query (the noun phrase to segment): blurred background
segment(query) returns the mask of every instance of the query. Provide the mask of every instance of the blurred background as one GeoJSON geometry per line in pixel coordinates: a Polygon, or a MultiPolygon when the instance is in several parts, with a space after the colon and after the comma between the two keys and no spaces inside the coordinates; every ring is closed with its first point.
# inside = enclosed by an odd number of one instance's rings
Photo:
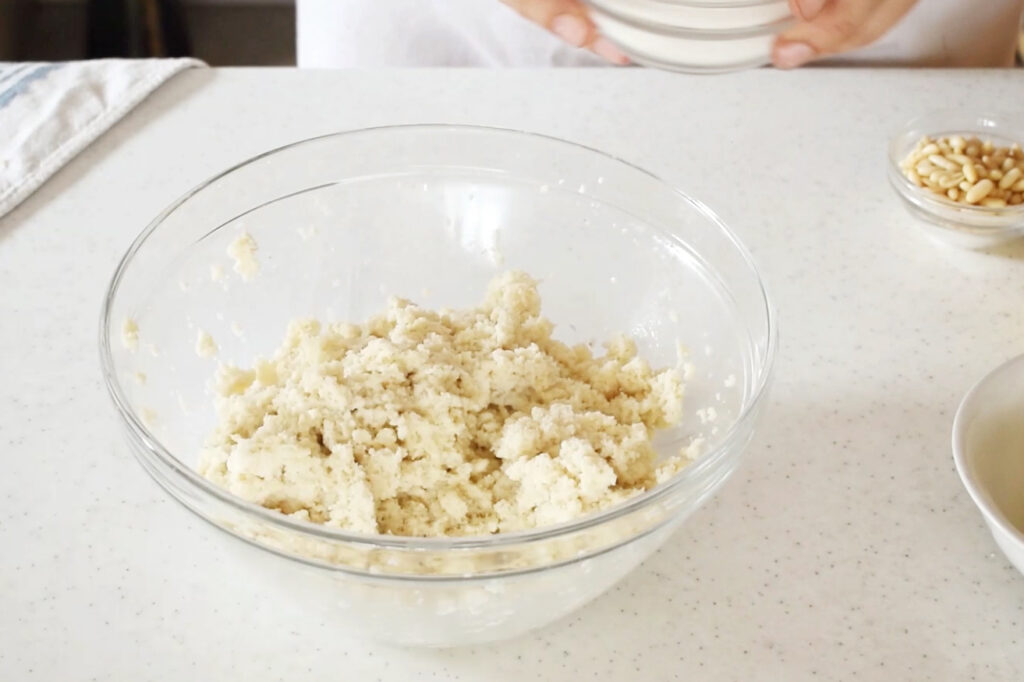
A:
{"type": "Polygon", "coordinates": [[[283,66],[295,64],[295,0],[0,0],[0,61],[31,60],[47,61],[107,57],[194,56],[212,65],[252,65],[283,66]]]}
{"type": "MultiPolygon", "coordinates": [[[[42,61],[113,57],[194,56],[214,66],[244,65],[265,66],[291,66],[296,62],[295,0],[0,0],[0,61],[34,60],[42,61]]],[[[1020,52],[1024,55],[1024,35],[1022,31],[1020,52]]],[[[988,0],[962,0],[981,3],[988,0]]]]}

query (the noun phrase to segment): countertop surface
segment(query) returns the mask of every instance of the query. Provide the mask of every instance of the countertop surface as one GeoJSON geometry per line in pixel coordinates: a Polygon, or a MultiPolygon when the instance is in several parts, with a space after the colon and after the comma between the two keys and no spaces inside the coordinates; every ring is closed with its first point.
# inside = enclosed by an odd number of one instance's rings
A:
{"type": "Polygon", "coordinates": [[[284,70],[196,70],[177,76],[0,222],[0,451],[0,680],[591,680],[1024,680],[1024,580],[1000,554],[956,474],[950,452],[951,419],[962,394],[989,369],[1024,350],[1024,245],[985,254],[939,246],[918,230],[886,183],[885,152],[888,136],[910,117],[938,108],[1012,109],[1024,90],[1024,71],[757,71],[717,77],[687,77],[639,70],[328,72],[284,70]],[[134,236],[165,206],[196,183],[244,158],[294,140],[343,129],[407,122],[466,122],[550,133],[602,149],[646,167],[716,208],[754,252],[780,313],[781,345],[771,402],[741,471],[653,557],[616,588],[568,619],[531,635],[491,646],[437,651],[402,650],[345,638],[319,622],[279,611],[220,561],[218,548],[198,532],[200,522],[169,499],[129,455],[101,380],[96,347],[100,305],[113,268],[134,236]]]}

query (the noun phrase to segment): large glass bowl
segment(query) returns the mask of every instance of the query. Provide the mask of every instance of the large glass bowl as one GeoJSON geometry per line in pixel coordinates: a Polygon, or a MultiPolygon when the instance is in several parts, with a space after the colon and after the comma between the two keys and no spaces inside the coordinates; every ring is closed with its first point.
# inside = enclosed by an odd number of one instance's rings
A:
{"type": "Polygon", "coordinates": [[[279,597],[351,632],[397,643],[434,646],[457,645],[510,637],[560,618],[605,591],[657,549],[737,469],[764,399],[775,349],[775,323],[762,282],[747,250],[710,210],[644,171],[594,150],[539,135],[496,129],[444,125],[379,128],[313,138],[255,157],[196,188],[159,215],[132,244],[114,275],[101,317],[101,357],[105,378],[134,455],[155,480],[237,552],[240,571],[262,577],[261,598],[279,597]],[[432,307],[474,305],[495,273],[515,268],[539,278],[545,315],[557,323],[556,336],[566,342],[603,341],[623,332],[634,336],[642,354],[658,367],[678,364],[680,344],[687,348],[691,365],[685,421],[656,442],[660,453],[671,454],[701,437],[704,453],[676,478],[609,510],[554,527],[486,537],[417,538],[353,533],[302,522],[235,498],[195,473],[200,446],[216,422],[209,385],[217,361],[196,355],[197,334],[207,331],[219,348],[218,361],[247,365],[280,345],[288,321],[300,315],[357,322],[382,309],[389,295],[400,295],[432,307]],[[260,272],[247,282],[234,272],[225,250],[243,230],[257,240],[260,272]],[[122,325],[127,318],[138,324],[138,348],[132,351],[122,343],[122,325]]]}

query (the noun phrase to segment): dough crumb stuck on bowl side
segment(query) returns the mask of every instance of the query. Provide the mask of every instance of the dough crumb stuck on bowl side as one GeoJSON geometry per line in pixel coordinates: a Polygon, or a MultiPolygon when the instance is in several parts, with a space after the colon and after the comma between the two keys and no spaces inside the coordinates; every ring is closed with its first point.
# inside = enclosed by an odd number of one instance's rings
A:
{"type": "Polygon", "coordinates": [[[554,325],[542,316],[536,281],[515,270],[494,278],[480,307],[436,312],[393,297],[386,311],[361,325],[295,319],[275,355],[248,368],[221,366],[215,379],[218,424],[200,455],[200,474],[241,498],[297,518],[351,531],[410,536],[477,536],[555,525],[608,507],[651,488],[680,471],[700,450],[700,442],[660,463],[651,442],[652,434],[681,422],[683,386],[677,368],[656,370],[638,356],[635,344],[624,336],[607,343],[605,354],[595,357],[586,345],[570,347],[552,338],[554,325]]]}
{"type": "Polygon", "coordinates": [[[215,356],[218,352],[218,347],[211,335],[207,332],[200,329],[197,333],[197,337],[195,347],[196,354],[201,358],[210,358],[215,356]]]}
{"type": "Polygon", "coordinates": [[[139,342],[139,328],[137,322],[131,318],[126,318],[122,321],[121,330],[121,343],[123,348],[132,352],[137,350],[139,342]]]}
{"type": "Polygon", "coordinates": [[[258,245],[251,235],[246,232],[242,232],[228,245],[227,254],[233,261],[233,270],[240,275],[244,281],[249,281],[259,273],[259,263],[256,257],[258,245]]]}

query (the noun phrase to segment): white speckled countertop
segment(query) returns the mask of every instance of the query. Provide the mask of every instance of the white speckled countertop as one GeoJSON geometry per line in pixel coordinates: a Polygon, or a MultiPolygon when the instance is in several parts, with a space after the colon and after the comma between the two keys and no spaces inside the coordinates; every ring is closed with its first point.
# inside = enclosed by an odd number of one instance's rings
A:
{"type": "Polygon", "coordinates": [[[932,109],[964,105],[987,110],[1013,107],[1024,90],[1024,72],[852,71],[754,72],[718,77],[689,77],[633,69],[547,72],[413,71],[397,72],[195,71],[176,77],[0,223],[0,445],[5,465],[0,481],[0,680],[515,680],[800,680],[1024,680],[1024,580],[999,553],[955,473],[949,446],[952,415],[961,396],[987,370],[1024,350],[1024,245],[985,255],[937,246],[916,230],[885,180],[885,140],[906,119],[932,109]],[[772,402],[742,471],[655,556],[614,590],[566,621],[510,643],[471,649],[409,652],[345,639],[315,621],[270,610],[240,576],[220,567],[220,548],[194,532],[200,522],[169,500],[129,456],[101,383],[96,346],[99,306],[112,269],[129,242],[156,213],[188,188],[240,159],[287,142],[340,129],[392,123],[442,121],[517,127],[561,136],[612,152],[664,176],[717,209],[751,247],[763,270],[780,312],[781,347],[772,402]]]}

